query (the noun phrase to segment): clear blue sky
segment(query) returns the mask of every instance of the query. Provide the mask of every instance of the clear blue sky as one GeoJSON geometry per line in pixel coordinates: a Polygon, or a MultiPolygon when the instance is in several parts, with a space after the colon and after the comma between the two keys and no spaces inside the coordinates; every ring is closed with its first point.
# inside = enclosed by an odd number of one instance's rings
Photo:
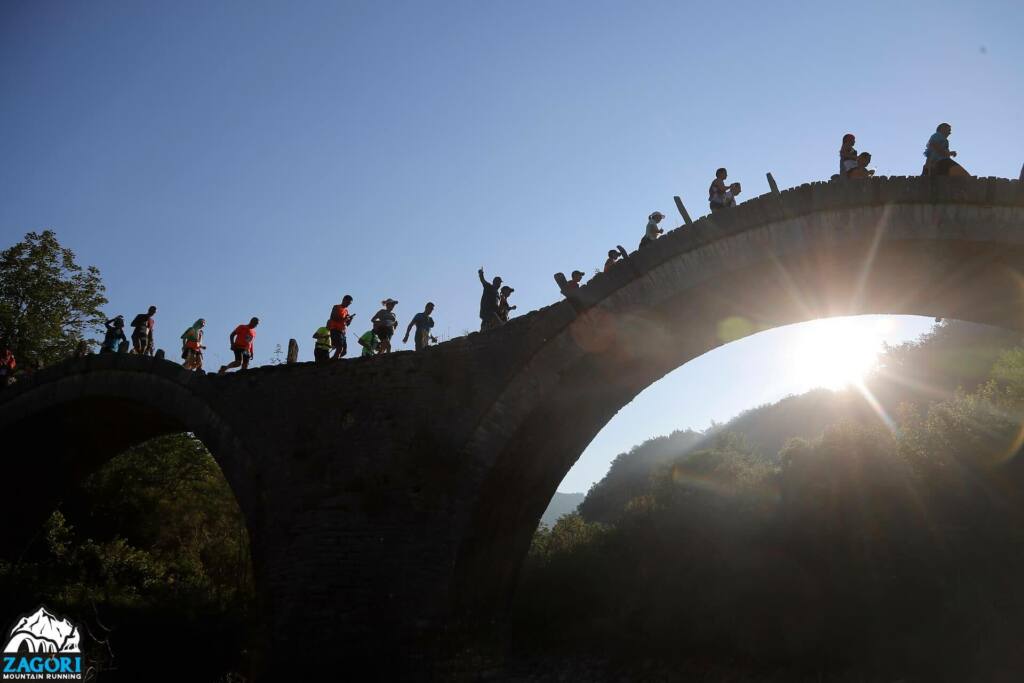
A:
{"type": "MultiPolygon", "coordinates": [[[[257,362],[267,362],[274,346],[296,336],[308,358],[312,333],[343,293],[354,295],[358,332],[386,296],[397,298],[401,326],[430,299],[441,331],[454,335],[477,326],[477,266],[512,283],[521,313],[557,299],[551,273],[579,268],[590,273],[616,243],[635,249],[648,213],[659,208],[675,220],[671,197],[678,193],[700,215],[713,170],[724,164],[750,197],[766,191],[765,170],[786,187],[831,175],[842,133],[853,131],[881,174],[917,174],[926,138],[941,120],[951,121],[960,161],[976,174],[1017,177],[1024,157],[1023,2],[788,3],[569,2],[32,2],[0,4],[0,236],[5,247],[30,230],[49,228],[85,262],[101,268],[111,302],[107,312],[129,315],[158,304],[157,342],[167,349],[197,316],[208,319],[209,366],[225,360],[227,334],[236,324],[258,314],[257,362]]],[[[777,359],[786,330],[732,345],[683,368],[644,395],[674,395],[678,400],[630,406],[609,428],[628,446],[658,432],[727,419],[753,400],[727,379],[737,368],[777,363],[758,402],[794,391],[777,359]]],[[[602,475],[613,452],[600,451],[601,437],[561,489],[580,490],[602,475]]],[[[927,326],[908,322],[907,336],[927,326]]]]}

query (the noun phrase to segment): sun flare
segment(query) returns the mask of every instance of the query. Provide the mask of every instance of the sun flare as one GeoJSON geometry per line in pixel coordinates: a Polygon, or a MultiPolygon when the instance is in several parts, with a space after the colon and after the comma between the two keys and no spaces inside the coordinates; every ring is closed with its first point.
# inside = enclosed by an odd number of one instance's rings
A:
{"type": "Polygon", "coordinates": [[[837,389],[861,383],[867,373],[875,367],[883,344],[883,339],[891,324],[886,318],[845,317],[815,320],[804,325],[799,339],[794,348],[793,358],[797,371],[807,385],[837,389]]]}

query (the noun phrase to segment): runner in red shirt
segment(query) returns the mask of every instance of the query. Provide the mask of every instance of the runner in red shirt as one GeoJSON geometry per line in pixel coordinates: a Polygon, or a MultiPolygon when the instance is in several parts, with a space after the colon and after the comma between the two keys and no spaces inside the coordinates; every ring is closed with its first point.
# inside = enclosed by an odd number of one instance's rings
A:
{"type": "Polygon", "coordinates": [[[346,331],[348,326],[354,317],[354,314],[349,314],[347,307],[352,303],[353,299],[350,295],[345,295],[342,300],[341,304],[333,306],[327,325],[329,331],[330,331],[331,343],[334,349],[333,359],[337,359],[345,355],[347,351],[346,331]]]}
{"type": "Polygon", "coordinates": [[[234,361],[220,368],[218,374],[224,374],[228,369],[235,368],[240,366],[242,370],[246,370],[253,355],[255,333],[255,329],[259,322],[259,318],[253,317],[248,324],[239,325],[229,336],[231,347],[235,357],[234,361]]]}

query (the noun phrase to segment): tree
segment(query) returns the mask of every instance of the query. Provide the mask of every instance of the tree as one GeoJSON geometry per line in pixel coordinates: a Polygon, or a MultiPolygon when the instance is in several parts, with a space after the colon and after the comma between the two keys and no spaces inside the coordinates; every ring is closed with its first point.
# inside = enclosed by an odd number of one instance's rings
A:
{"type": "Polygon", "coordinates": [[[84,268],[76,263],[74,253],[59,243],[53,230],[46,230],[41,233],[29,232],[22,241],[0,253],[0,344],[9,345],[20,362],[54,363],[70,355],[89,332],[103,323],[104,317],[100,309],[107,301],[99,270],[93,266],[84,268]]]}

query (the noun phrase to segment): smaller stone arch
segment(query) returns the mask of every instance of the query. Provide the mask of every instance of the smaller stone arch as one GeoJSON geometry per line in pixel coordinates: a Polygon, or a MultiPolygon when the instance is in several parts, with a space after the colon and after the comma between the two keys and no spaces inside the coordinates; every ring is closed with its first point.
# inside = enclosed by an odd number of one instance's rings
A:
{"type": "Polygon", "coordinates": [[[126,355],[104,354],[68,361],[39,372],[0,393],[0,434],[3,441],[4,494],[0,498],[0,517],[18,522],[4,525],[10,530],[5,546],[15,557],[47,514],[57,507],[67,491],[116,455],[130,447],[161,435],[184,432],[193,433],[204,443],[220,467],[243,512],[255,552],[260,517],[242,460],[245,448],[216,406],[217,395],[207,378],[160,359],[126,355]]]}

